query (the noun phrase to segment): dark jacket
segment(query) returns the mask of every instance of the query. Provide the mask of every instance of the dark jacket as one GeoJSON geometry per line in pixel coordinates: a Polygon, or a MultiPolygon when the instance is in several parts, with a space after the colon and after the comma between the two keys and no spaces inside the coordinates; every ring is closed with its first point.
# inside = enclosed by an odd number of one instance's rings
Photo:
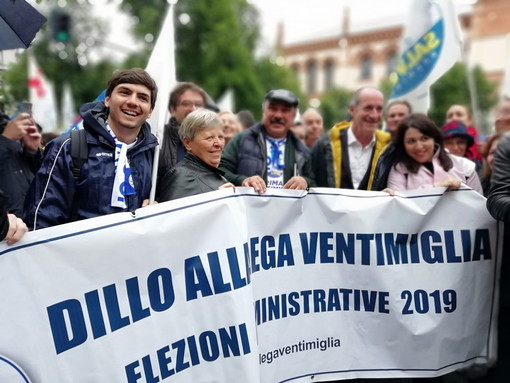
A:
{"type": "Polygon", "coordinates": [[[168,124],[164,128],[164,134],[160,152],[158,167],[158,175],[161,176],[173,168],[184,158],[186,151],[179,137],[178,133],[179,125],[175,118],[171,117],[168,124]]]}
{"type": "Polygon", "coordinates": [[[393,142],[390,142],[384,149],[381,154],[377,162],[372,183],[370,190],[381,191],[387,187],[388,178],[390,171],[396,160],[395,150],[395,146],[393,142]]]}
{"type": "Polygon", "coordinates": [[[224,177],[224,172],[217,168],[209,166],[197,157],[190,153],[187,153],[184,159],[176,165],[176,167],[168,171],[161,177],[159,185],[159,202],[171,200],[199,194],[216,190],[222,185],[229,182],[224,177]]]}
{"type": "Polygon", "coordinates": [[[7,200],[2,191],[0,189],[0,241],[4,240],[6,236],[8,233],[9,227],[9,223],[7,215],[7,211],[6,206],[7,200]]]}
{"type": "Polygon", "coordinates": [[[510,225],[510,133],[506,133],[501,139],[497,147],[492,170],[491,186],[487,201],[487,207],[490,213],[495,219],[503,221],[510,225]]]}
{"type": "MultiPolygon", "coordinates": [[[[352,124],[344,121],[337,124],[319,138],[314,145],[312,149],[312,156],[313,170],[317,186],[325,187],[354,189],[350,168],[348,152],[348,145],[347,130],[352,124]]],[[[375,130],[375,145],[372,154],[370,165],[358,189],[363,190],[371,190],[376,164],[384,148],[389,142],[391,138],[389,133],[375,130]]]]}
{"type": "MultiPolygon", "coordinates": [[[[264,127],[261,122],[234,136],[228,144],[223,153],[219,168],[225,172],[225,177],[236,186],[241,186],[243,181],[247,178],[256,175],[261,176],[267,184],[267,153],[264,127]]],[[[315,186],[313,179],[309,149],[298,139],[292,131],[288,131],[287,140],[285,147],[285,157],[284,184],[295,175],[301,176],[305,178],[309,187],[315,186]],[[295,169],[298,174],[294,174],[295,169]]]]}
{"type": "MultiPolygon", "coordinates": [[[[32,153],[28,152],[24,147],[21,141],[14,141],[0,135],[0,184],[7,199],[6,204],[7,211],[20,217],[23,215],[23,206],[26,194],[34,177],[42,161],[42,150],[32,153]]],[[[8,119],[3,122],[7,123],[8,119]]]]}
{"type": "Polygon", "coordinates": [[[498,351],[498,362],[490,372],[491,382],[506,382],[510,373],[510,366],[507,362],[510,358],[510,328],[507,324],[510,320],[510,227],[510,133],[506,133],[501,139],[497,147],[492,168],[491,186],[487,200],[487,208],[490,214],[496,219],[504,222],[503,255],[501,263],[500,293],[499,302],[498,351]]]}
{"type": "Polygon", "coordinates": [[[127,210],[111,206],[111,197],[115,174],[115,141],[104,127],[107,116],[107,110],[103,102],[95,102],[83,105],[80,112],[84,120],[88,149],[88,159],[81,169],[81,176],[77,182],[73,177],[69,134],[62,135],[51,141],[46,148],[43,162],[33,181],[25,202],[25,221],[30,230],[47,227],[82,219],[124,211],[133,211],[142,206],[143,200],[150,198],[151,180],[154,148],[157,144],[156,137],[151,134],[149,125],[145,122],[138,136],[138,141],[127,153],[136,194],[126,197],[127,210]]]}

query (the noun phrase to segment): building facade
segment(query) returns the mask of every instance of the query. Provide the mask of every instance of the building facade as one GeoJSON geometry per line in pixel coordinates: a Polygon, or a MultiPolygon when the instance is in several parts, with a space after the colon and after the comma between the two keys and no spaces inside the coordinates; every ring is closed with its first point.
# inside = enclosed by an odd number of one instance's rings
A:
{"type": "MultiPolygon", "coordinates": [[[[297,75],[303,92],[311,99],[319,96],[330,89],[340,87],[354,90],[362,86],[377,86],[394,72],[399,58],[399,48],[404,28],[403,20],[374,28],[352,30],[350,13],[347,8],[344,12],[338,35],[321,39],[290,44],[285,44],[283,27],[281,25],[277,38],[277,50],[284,58],[286,63],[297,75]]],[[[503,87],[505,68],[510,66],[510,0],[479,0],[460,14],[459,19],[464,40],[465,57],[469,66],[480,65],[489,79],[503,87]]]]}

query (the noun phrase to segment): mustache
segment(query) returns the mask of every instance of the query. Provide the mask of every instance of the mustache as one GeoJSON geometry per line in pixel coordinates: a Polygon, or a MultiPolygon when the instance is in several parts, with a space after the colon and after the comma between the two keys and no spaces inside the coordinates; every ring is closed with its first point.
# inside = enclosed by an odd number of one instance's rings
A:
{"type": "Polygon", "coordinates": [[[272,123],[285,124],[285,121],[281,118],[279,118],[275,117],[270,120],[270,123],[272,123]]]}

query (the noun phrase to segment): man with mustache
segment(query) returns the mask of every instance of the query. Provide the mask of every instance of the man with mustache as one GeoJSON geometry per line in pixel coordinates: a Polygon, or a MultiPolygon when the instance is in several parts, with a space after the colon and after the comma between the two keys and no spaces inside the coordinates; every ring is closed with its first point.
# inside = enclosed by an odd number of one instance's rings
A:
{"type": "Polygon", "coordinates": [[[315,173],[317,186],[365,190],[370,190],[377,161],[384,148],[389,143],[391,138],[389,133],[378,130],[382,117],[384,98],[382,93],[379,89],[372,87],[362,87],[355,92],[349,107],[349,113],[351,117],[351,122],[344,121],[337,124],[326,134],[321,137],[313,146],[312,151],[313,172],[315,173]]]}
{"type": "Polygon", "coordinates": [[[219,168],[225,172],[225,176],[233,185],[252,187],[259,193],[264,193],[267,187],[304,190],[313,185],[309,150],[290,129],[297,114],[298,98],[294,93],[285,89],[270,90],[266,95],[263,105],[263,120],[235,136],[225,148],[219,168]]]}

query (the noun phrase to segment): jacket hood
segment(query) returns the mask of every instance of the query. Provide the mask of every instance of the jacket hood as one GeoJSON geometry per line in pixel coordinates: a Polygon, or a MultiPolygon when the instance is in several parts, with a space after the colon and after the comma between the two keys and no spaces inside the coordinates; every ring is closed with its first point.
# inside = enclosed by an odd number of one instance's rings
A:
{"type": "MultiPolygon", "coordinates": [[[[100,140],[103,141],[105,140],[115,146],[114,140],[105,128],[105,124],[108,117],[108,109],[105,105],[103,100],[96,102],[92,102],[82,105],[80,109],[80,114],[84,121],[84,129],[92,133],[96,137],[101,137],[100,140]]],[[[157,145],[157,139],[151,132],[150,125],[146,122],[144,122],[138,136],[139,140],[135,146],[136,147],[141,147],[145,148],[146,145],[153,147],[157,145]]]]}

